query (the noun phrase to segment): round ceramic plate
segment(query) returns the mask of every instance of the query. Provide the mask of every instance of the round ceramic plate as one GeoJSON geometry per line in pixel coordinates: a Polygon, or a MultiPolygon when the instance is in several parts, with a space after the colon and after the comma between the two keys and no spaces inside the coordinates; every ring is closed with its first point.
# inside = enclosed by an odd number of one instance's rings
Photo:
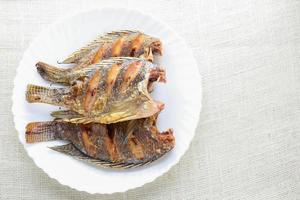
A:
{"type": "Polygon", "coordinates": [[[52,178],[63,184],[78,190],[90,193],[108,193],[121,192],[141,186],[152,181],[166,172],[177,163],[187,150],[195,132],[201,108],[201,79],[192,52],[185,43],[172,29],[162,22],[150,16],[135,10],[110,8],[105,8],[81,13],[57,22],[41,32],[26,51],[18,68],[14,83],[13,98],[13,110],[15,126],[19,134],[19,139],[34,162],[39,167],[52,178]],[[57,152],[52,151],[47,147],[62,144],[61,140],[34,144],[26,144],[24,137],[26,124],[35,121],[51,120],[49,113],[58,107],[41,104],[30,104],[26,102],[25,97],[26,86],[30,83],[39,85],[50,86],[49,82],[43,80],[38,74],[34,65],[40,60],[57,66],[57,61],[61,60],[99,35],[108,32],[122,29],[139,30],[153,36],[160,38],[163,43],[163,55],[158,61],[167,70],[167,84],[158,83],[152,95],[156,99],[165,103],[165,108],[161,113],[158,120],[158,126],[161,131],[173,127],[176,144],[173,150],[160,159],[147,166],[126,170],[115,170],[94,167],[57,152]]]}

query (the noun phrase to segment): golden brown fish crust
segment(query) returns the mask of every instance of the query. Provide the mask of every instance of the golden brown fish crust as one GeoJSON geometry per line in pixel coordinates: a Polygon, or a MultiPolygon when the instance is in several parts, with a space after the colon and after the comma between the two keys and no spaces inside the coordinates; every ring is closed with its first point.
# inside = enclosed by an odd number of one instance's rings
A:
{"type": "Polygon", "coordinates": [[[96,63],[104,59],[115,57],[125,56],[136,57],[141,57],[147,60],[153,61],[153,54],[158,55],[162,55],[162,45],[161,41],[157,38],[150,36],[139,31],[121,30],[107,33],[99,37],[90,43],[86,46],[76,51],[66,58],[62,63],[64,64],[75,63],[79,65],[75,66],[81,68],[83,63],[87,64],[91,64],[96,63]]]}
{"type": "Polygon", "coordinates": [[[50,77],[61,77],[72,86],[64,88],[55,88],[53,89],[41,86],[29,85],[26,94],[27,101],[31,103],[45,103],[64,107],[76,112],[83,117],[75,117],[71,116],[64,120],[69,122],[78,123],[85,123],[96,122],[104,124],[149,117],[163,109],[163,104],[159,102],[154,101],[149,94],[148,90],[154,81],[165,82],[165,70],[150,62],[137,58],[112,58],[90,66],[80,70],[67,73],[63,73],[51,70],[44,71],[44,75],[50,77]]]}
{"type": "MultiPolygon", "coordinates": [[[[112,168],[117,162],[119,167],[134,166],[139,166],[153,161],[164,155],[174,147],[175,139],[171,129],[164,132],[159,132],[156,126],[157,115],[148,118],[106,125],[94,123],[88,124],[75,124],[64,122],[53,121],[49,122],[34,122],[27,125],[26,130],[26,143],[32,143],[60,139],[70,141],[74,147],[80,151],[88,159],[90,158],[100,160],[108,165],[110,163],[112,168]]],[[[75,150],[69,146],[65,147],[54,147],[52,149],[71,155],[73,154],[75,150]]]]}

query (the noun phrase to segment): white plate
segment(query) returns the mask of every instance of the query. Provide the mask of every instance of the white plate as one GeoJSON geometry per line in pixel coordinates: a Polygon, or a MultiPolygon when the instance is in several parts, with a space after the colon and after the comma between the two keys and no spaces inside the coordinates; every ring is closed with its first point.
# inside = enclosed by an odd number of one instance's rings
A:
{"type": "Polygon", "coordinates": [[[152,181],[166,172],[179,161],[182,156],[187,150],[195,132],[201,107],[201,79],[192,52],[185,43],[172,29],[162,22],[138,11],[118,8],[104,8],[99,10],[93,10],[81,13],[58,22],[41,32],[24,54],[17,71],[14,83],[12,112],[13,110],[15,126],[19,134],[19,139],[34,162],[39,167],[52,178],[67,186],[90,193],[108,193],[121,192],[141,186],[152,181]],[[160,114],[158,124],[161,131],[173,127],[176,140],[175,148],[162,158],[150,165],[141,168],[126,170],[113,170],[93,167],[69,157],[51,150],[47,147],[63,143],[56,141],[27,145],[24,138],[26,124],[33,121],[51,120],[50,111],[56,110],[57,107],[41,104],[28,104],[25,99],[25,92],[27,84],[50,85],[36,73],[35,65],[38,61],[42,61],[53,64],[65,57],[75,50],[92,40],[98,35],[107,32],[121,29],[130,29],[139,30],[162,39],[164,47],[164,54],[160,61],[161,65],[167,69],[167,84],[157,84],[153,95],[155,99],[165,102],[165,110],[160,114]]]}

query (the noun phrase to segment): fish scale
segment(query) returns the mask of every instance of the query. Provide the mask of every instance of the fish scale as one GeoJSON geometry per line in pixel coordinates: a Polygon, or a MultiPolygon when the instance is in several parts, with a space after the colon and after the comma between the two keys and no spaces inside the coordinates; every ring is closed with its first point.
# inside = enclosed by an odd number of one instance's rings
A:
{"type": "Polygon", "coordinates": [[[96,122],[105,124],[148,117],[158,112],[163,108],[163,104],[152,99],[148,91],[148,85],[157,80],[164,81],[165,74],[163,69],[152,63],[140,58],[120,57],[105,60],[98,64],[91,65],[81,70],[65,73],[59,71],[51,70],[50,76],[57,77],[61,74],[63,78],[73,83],[73,85],[65,88],[50,88],[32,85],[29,84],[26,95],[27,101],[31,103],[45,103],[64,107],[78,113],[74,117],[71,113],[66,119],[66,114],[62,111],[55,112],[55,117],[74,123],[85,123],[96,122]],[[120,69],[117,73],[115,81],[111,88],[111,93],[106,93],[105,90],[107,88],[109,71],[115,64],[119,65],[120,69]],[[78,118],[78,114],[83,115],[78,118]],[[151,76],[151,81],[148,80],[151,76]]]}
{"type": "Polygon", "coordinates": [[[162,46],[159,40],[138,31],[122,31],[112,32],[98,38],[84,47],[78,50],[65,59],[62,63],[75,63],[73,67],[66,69],[55,67],[42,62],[37,63],[37,69],[40,75],[45,79],[52,82],[59,83],[70,86],[66,88],[57,88],[53,89],[40,86],[29,85],[27,90],[26,97],[29,102],[41,102],[64,106],[72,110],[57,111],[50,114],[57,119],[51,122],[34,122],[27,125],[25,135],[27,143],[33,143],[59,139],[68,140],[69,144],[60,146],[50,147],[51,149],[97,166],[126,169],[148,164],[159,158],[172,149],[175,142],[171,129],[164,132],[159,132],[156,127],[157,114],[163,107],[161,103],[153,101],[148,92],[152,91],[154,81],[165,81],[165,74],[164,70],[145,60],[153,61],[153,54],[162,54],[162,46]],[[152,115],[153,107],[156,103],[157,109],[152,115]],[[135,58],[116,56],[130,56],[135,58]],[[104,124],[93,123],[99,122],[104,124]],[[106,58],[115,57],[112,59],[106,58]]]}
{"type": "Polygon", "coordinates": [[[134,128],[133,132],[128,140],[125,140],[129,134],[127,129],[129,121],[106,125],[94,123],[88,124],[76,124],[56,121],[46,122],[34,122],[27,125],[25,137],[27,143],[33,143],[54,140],[66,140],[70,142],[69,144],[50,148],[56,151],[66,154],[75,158],[81,160],[97,165],[116,168],[130,168],[148,164],[164,155],[174,147],[175,141],[172,130],[170,129],[165,132],[159,132],[156,127],[157,114],[149,118],[136,120],[134,122],[134,128]],[[165,137],[160,137],[162,135],[165,137]]]}
{"type": "Polygon", "coordinates": [[[162,48],[160,40],[156,38],[143,33],[138,31],[121,30],[107,33],[99,37],[82,48],[77,50],[60,63],[67,64],[73,63],[78,64],[88,61],[90,62],[89,64],[98,62],[104,59],[117,56],[130,56],[139,57],[141,56],[146,59],[153,60],[153,58],[148,58],[149,50],[153,53],[161,55],[162,48]]]}

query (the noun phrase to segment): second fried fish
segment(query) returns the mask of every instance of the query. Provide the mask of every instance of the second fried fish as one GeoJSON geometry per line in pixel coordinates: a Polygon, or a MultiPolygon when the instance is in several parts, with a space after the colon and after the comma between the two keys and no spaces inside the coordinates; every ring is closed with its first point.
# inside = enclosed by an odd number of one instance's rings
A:
{"type": "Polygon", "coordinates": [[[72,86],[64,88],[55,88],[53,89],[41,86],[29,85],[27,89],[26,96],[27,101],[31,103],[44,103],[61,106],[76,112],[60,111],[55,113],[56,117],[61,118],[65,121],[76,123],[85,123],[96,122],[106,124],[119,122],[129,120],[144,118],[151,116],[163,109],[164,105],[161,103],[153,100],[149,94],[148,90],[154,81],[165,81],[165,70],[156,65],[142,59],[134,58],[114,58],[103,61],[99,64],[92,65],[79,70],[61,75],[55,71],[49,76],[55,77],[56,76],[67,79],[72,86]]]}
{"type": "Polygon", "coordinates": [[[162,45],[161,41],[157,38],[150,36],[139,31],[124,30],[120,30],[107,33],[97,38],[93,41],[87,45],[79,49],[70,55],[63,61],[60,63],[65,64],[73,63],[78,64],[75,68],[81,68],[86,65],[98,63],[99,61],[113,57],[127,56],[134,57],[138,57],[143,58],[150,61],[153,61],[153,55],[162,55],[162,45]]]}

